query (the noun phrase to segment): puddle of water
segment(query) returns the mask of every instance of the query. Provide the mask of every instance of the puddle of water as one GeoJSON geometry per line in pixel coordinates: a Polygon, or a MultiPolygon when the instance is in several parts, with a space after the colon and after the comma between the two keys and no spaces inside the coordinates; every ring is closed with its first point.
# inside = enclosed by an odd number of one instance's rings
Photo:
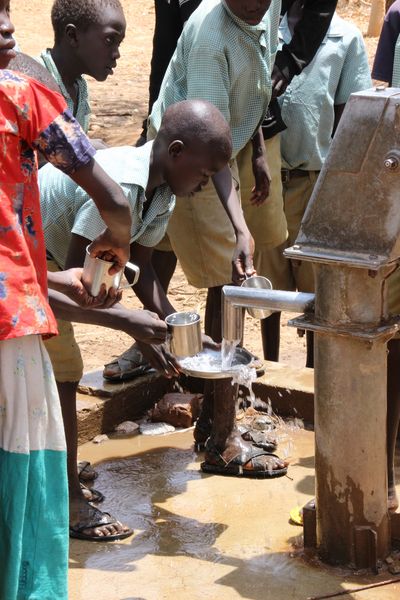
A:
{"type": "MultiPolygon", "coordinates": [[[[292,479],[252,480],[203,475],[198,465],[204,456],[194,453],[192,432],[178,433],[155,438],[146,436],[111,440],[99,445],[90,444],[80,447],[80,458],[90,460],[100,473],[94,485],[105,494],[105,502],[98,507],[109,512],[135,529],[135,535],[127,540],[104,545],[71,540],[70,581],[70,600],[238,600],[245,598],[252,600],[301,600],[315,594],[340,590],[344,578],[313,567],[291,557],[291,540],[302,532],[288,523],[290,509],[296,505],[302,505],[312,497],[314,487],[312,463],[314,437],[312,432],[294,429],[291,433],[296,439],[295,464],[290,471],[292,479]]],[[[398,596],[389,594],[384,600],[397,600],[398,596]]],[[[378,598],[359,594],[359,600],[378,598]]]]}

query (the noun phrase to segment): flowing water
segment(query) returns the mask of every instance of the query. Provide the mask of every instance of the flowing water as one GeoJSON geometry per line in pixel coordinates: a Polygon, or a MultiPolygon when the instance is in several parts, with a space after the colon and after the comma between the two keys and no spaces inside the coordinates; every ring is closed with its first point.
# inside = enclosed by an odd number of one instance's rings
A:
{"type": "Polygon", "coordinates": [[[239,340],[229,341],[223,338],[221,347],[222,365],[222,370],[225,371],[229,370],[232,365],[232,362],[235,354],[236,348],[239,344],[239,340]]]}

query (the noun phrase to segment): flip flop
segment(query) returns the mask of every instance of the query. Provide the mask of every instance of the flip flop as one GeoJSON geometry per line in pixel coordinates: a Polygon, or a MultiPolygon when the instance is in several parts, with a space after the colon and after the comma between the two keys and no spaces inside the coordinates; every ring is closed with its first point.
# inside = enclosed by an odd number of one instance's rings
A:
{"type": "Polygon", "coordinates": [[[107,542],[124,539],[134,534],[132,529],[116,534],[105,536],[88,535],[83,532],[87,529],[91,529],[102,526],[115,524],[117,520],[108,513],[106,512],[102,512],[89,504],[90,510],[90,514],[85,522],[79,522],[74,525],[69,527],[69,536],[72,538],[89,541],[100,542],[107,542]]]}
{"type": "Polygon", "coordinates": [[[303,524],[303,508],[299,506],[295,506],[297,507],[292,508],[289,513],[290,517],[290,523],[294,524],[295,525],[302,526],[303,524]]]}
{"type": "Polygon", "coordinates": [[[129,380],[147,373],[154,370],[148,362],[144,359],[143,355],[138,348],[134,344],[117,358],[104,366],[103,374],[103,378],[109,381],[119,382],[129,380]],[[108,374],[107,371],[111,367],[116,367],[117,371],[112,374],[108,374]]]}
{"type": "Polygon", "coordinates": [[[258,458],[268,456],[280,460],[277,455],[250,447],[248,451],[244,453],[239,453],[227,462],[214,446],[208,440],[205,447],[209,458],[200,465],[203,472],[212,474],[227,475],[239,477],[256,478],[263,479],[280,477],[286,475],[288,469],[286,465],[278,469],[265,469],[263,464],[257,461],[258,458]],[[210,462],[210,456],[213,462],[210,462]]]}
{"type": "Polygon", "coordinates": [[[99,503],[103,501],[104,499],[104,495],[99,491],[93,488],[90,488],[85,485],[81,482],[80,481],[80,486],[83,493],[83,495],[88,502],[92,502],[99,503]]]}
{"type": "Polygon", "coordinates": [[[79,479],[83,482],[96,480],[95,479],[98,477],[98,473],[91,467],[91,463],[87,461],[78,461],[77,465],[78,471],[78,475],[79,479]]]}

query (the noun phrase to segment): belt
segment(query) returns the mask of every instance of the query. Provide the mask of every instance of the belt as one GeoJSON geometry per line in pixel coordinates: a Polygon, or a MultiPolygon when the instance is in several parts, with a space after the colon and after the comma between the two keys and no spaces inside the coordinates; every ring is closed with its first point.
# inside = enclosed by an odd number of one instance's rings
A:
{"type": "Polygon", "coordinates": [[[281,175],[282,183],[287,183],[292,179],[294,178],[305,177],[309,176],[310,171],[306,170],[296,169],[281,169],[281,175]]]}

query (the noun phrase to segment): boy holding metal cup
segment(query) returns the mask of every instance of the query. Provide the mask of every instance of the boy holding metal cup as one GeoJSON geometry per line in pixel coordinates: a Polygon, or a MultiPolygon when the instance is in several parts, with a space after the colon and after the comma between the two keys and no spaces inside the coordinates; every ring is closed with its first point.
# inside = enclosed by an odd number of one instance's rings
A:
{"type": "MultiPolygon", "coordinates": [[[[222,114],[210,103],[199,99],[177,103],[166,111],[156,139],[137,149],[129,146],[102,150],[97,153],[95,159],[122,188],[130,205],[132,220],[130,247],[130,260],[140,268],[141,275],[133,289],[145,307],[163,319],[174,311],[151,265],[152,248],[163,237],[175,203],[175,195],[195,194],[207,184],[210,177],[227,165],[232,150],[230,130],[222,114]]],[[[83,498],[76,467],[77,446],[76,391],[83,369],[79,348],[74,338],[71,320],[124,329],[138,341],[146,342],[139,345],[140,350],[153,367],[170,377],[179,374],[178,362],[159,343],[165,339],[166,324],[141,310],[143,319],[136,327],[131,313],[118,304],[106,310],[89,309],[83,313],[72,303],[62,303],[55,293],[53,300],[66,321],[59,322],[60,337],[55,341],[51,340],[48,346],[54,369],[62,406],[67,439],[70,504],[79,524],[79,531],[71,530],[71,536],[101,541],[107,536],[92,526],[94,508],[83,498]]],[[[39,179],[45,239],[51,271],[67,267],[82,267],[85,258],[87,246],[105,226],[89,195],[66,177],[59,177],[57,171],[49,164],[40,169],[39,179]]],[[[110,304],[115,302],[115,292],[111,287],[110,304]]],[[[132,273],[125,271],[128,281],[132,283],[132,273]]]]}

